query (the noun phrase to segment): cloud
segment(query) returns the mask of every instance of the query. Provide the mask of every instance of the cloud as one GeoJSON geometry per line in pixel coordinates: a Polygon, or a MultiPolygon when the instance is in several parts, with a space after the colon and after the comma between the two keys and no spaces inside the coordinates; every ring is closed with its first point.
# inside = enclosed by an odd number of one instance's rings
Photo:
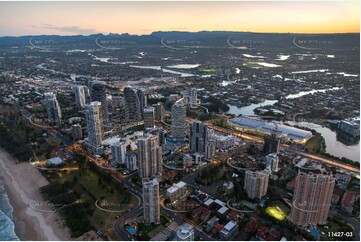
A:
{"type": "Polygon", "coordinates": [[[61,26],[55,26],[51,24],[43,24],[41,25],[31,25],[31,27],[36,28],[48,29],[57,30],[63,32],[75,34],[83,35],[94,34],[99,32],[95,29],[87,28],[83,28],[79,26],[65,26],[59,27],[61,26]]]}

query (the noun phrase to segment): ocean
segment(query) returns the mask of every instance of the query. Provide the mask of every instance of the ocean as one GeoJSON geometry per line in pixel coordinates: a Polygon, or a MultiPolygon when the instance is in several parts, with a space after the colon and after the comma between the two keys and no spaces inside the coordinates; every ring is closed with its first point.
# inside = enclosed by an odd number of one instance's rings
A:
{"type": "Polygon", "coordinates": [[[0,241],[21,241],[18,237],[15,232],[15,226],[13,220],[13,208],[10,203],[2,181],[1,179],[0,182],[0,241]]]}

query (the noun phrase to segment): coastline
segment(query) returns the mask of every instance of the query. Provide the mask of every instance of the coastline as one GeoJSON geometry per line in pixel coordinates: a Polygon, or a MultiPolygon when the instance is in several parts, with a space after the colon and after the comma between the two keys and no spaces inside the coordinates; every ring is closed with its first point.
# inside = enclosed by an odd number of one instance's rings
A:
{"type": "Polygon", "coordinates": [[[51,213],[47,213],[36,211],[29,206],[29,202],[43,202],[43,198],[38,188],[48,184],[48,181],[42,176],[38,170],[26,162],[16,164],[16,160],[7,153],[7,152],[0,148],[0,178],[2,180],[10,202],[13,208],[13,214],[15,227],[18,237],[22,240],[47,241],[71,240],[69,231],[67,227],[63,225],[62,220],[57,212],[51,213]],[[19,225],[23,227],[21,232],[19,235],[19,225]]]}

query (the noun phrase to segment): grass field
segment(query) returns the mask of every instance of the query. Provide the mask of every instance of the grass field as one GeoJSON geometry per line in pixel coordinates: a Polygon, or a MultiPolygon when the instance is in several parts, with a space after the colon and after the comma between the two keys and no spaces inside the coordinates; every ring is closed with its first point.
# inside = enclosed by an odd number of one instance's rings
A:
{"type": "Polygon", "coordinates": [[[216,70],[212,68],[208,68],[210,69],[202,69],[201,71],[208,73],[212,73],[217,71],[216,70]]]}
{"type": "Polygon", "coordinates": [[[75,171],[56,172],[57,176],[51,179],[57,180],[63,183],[67,181],[73,182],[77,180],[73,188],[80,197],[80,201],[89,203],[92,210],[94,211],[91,218],[93,224],[99,228],[103,228],[105,230],[109,229],[116,216],[123,211],[125,211],[138,204],[138,200],[136,197],[126,190],[122,193],[117,190],[113,184],[107,184],[104,182],[98,182],[101,176],[88,168],[83,168],[83,169],[75,171]],[[96,207],[95,202],[99,199],[98,203],[99,207],[103,208],[110,211],[104,211],[96,207]]]}
{"type": "Polygon", "coordinates": [[[306,149],[310,152],[319,153],[323,153],[325,151],[323,145],[322,145],[324,141],[323,137],[320,135],[318,134],[314,136],[305,144],[305,149],[306,149]]]}

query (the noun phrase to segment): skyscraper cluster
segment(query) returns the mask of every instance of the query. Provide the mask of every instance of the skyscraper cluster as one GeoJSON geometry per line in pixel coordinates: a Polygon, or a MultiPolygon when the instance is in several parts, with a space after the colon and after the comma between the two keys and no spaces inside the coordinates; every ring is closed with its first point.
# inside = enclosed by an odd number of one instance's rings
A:
{"type": "Polygon", "coordinates": [[[189,129],[189,150],[192,152],[196,152],[204,154],[206,149],[206,143],[208,139],[208,129],[206,125],[204,123],[200,122],[194,122],[190,124],[189,129]]]}

